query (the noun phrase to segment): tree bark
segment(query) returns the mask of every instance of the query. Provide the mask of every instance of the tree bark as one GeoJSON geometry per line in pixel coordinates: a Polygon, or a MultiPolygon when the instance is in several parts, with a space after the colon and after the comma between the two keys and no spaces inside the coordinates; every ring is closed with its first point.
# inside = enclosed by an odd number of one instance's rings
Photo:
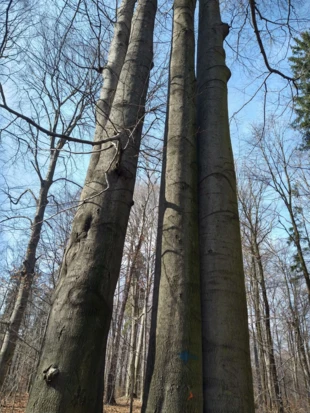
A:
{"type": "Polygon", "coordinates": [[[102,145],[102,152],[93,153],[81,197],[81,204],[75,216],[71,234],[62,265],[59,283],[56,289],[38,371],[31,391],[26,413],[56,412],[61,413],[101,413],[103,406],[103,379],[106,344],[112,313],[113,297],[119,273],[125,236],[133,194],[145,107],[145,102],[149,76],[153,58],[153,32],[156,9],[156,0],[140,0],[135,11],[129,45],[115,95],[108,124],[103,134],[103,138],[118,135],[118,139],[114,144],[108,143],[102,145]]]}
{"type": "Polygon", "coordinates": [[[194,20],[195,0],[175,0],[174,5],[173,37],[171,54],[167,132],[167,143],[164,164],[164,197],[161,197],[163,216],[163,224],[159,240],[161,244],[157,251],[162,251],[159,257],[161,264],[155,342],[153,357],[152,376],[148,373],[147,380],[151,378],[150,386],[146,390],[146,396],[142,411],[147,413],[160,412],[170,413],[189,412],[202,413],[201,329],[200,291],[198,256],[197,178],[196,125],[195,97],[196,93],[194,69],[194,20]]]}
{"type": "MultiPolygon", "coordinates": [[[[60,140],[57,149],[51,157],[46,179],[41,181],[41,188],[29,242],[21,273],[21,280],[18,293],[13,310],[2,345],[0,352],[0,389],[2,385],[16,347],[19,329],[23,319],[29,296],[33,280],[35,268],[37,247],[40,239],[44,216],[48,200],[48,193],[52,184],[58,158],[60,153],[60,149],[64,146],[66,140],[60,140]]],[[[134,7],[136,0],[124,0],[118,11],[114,36],[112,41],[107,64],[103,71],[104,84],[101,91],[100,98],[98,102],[96,115],[97,121],[97,126],[94,140],[102,138],[102,132],[108,120],[119,77],[125,58],[128,46],[132,16],[134,7]]]]}
{"type": "Polygon", "coordinates": [[[200,256],[202,289],[203,353],[204,385],[204,413],[254,413],[254,404],[249,344],[248,322],[241,245],[234,164],[229,131],[227,100],[227,83],[231,73],[225,63],[225,53],[223,47],[223,42],[229,30],[229,26],[221,21],[219,0],[201,0],[199,14],[197,75],[198,101],[198,137],[199,171],[200,256]]]}
{"type": "Polygon", "coordinates": [[[132,18],[135,4],[137,0],[123,0],[117,12],[117,20],[115,25],[113,38],[111,43],[107,62],[102,72],[103,81],[103,85],[100,93],[100,97],[97,103],[96,112],[96,119],[97,125],[95,135],[95,140],[98,140],[102,139],[102,132],[108,122],[119,78],[125,59],[128,47],[129,39],[130,35],[132,18]]]}

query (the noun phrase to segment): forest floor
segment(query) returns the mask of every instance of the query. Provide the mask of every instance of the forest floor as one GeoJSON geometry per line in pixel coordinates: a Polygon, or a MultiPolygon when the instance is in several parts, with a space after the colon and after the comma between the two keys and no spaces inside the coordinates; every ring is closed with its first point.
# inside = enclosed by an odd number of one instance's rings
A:
{"type": "MultiPolygon", "coordinates": [[[[28,394],[24,394],[20,395],[16,395],[14,398],[7,400],[1,400],[0,405],[0,413],[24,413],[28,398],[28,394]]],[[[127,398],[122,398],[117,400],[117,406],[112,406],[104,405],[104,413],[129,413],[129,401],[127,401],[127,398]]],[[[141,413],[141,402],[134,400],[134,406],[133,413],[141,413]]]]}

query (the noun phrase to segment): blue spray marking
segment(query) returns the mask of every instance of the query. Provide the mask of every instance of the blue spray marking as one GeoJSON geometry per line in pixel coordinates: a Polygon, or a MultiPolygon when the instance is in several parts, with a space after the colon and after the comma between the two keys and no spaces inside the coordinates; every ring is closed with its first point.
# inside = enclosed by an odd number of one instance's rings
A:
{"type": "Polygon", "coordinates": [[[189,360],[198,360],[198,357],[195,355],[191,354],[186,350],[185,350],[178,354],[178,355],[182,361],[186,364],[189,360]]]}

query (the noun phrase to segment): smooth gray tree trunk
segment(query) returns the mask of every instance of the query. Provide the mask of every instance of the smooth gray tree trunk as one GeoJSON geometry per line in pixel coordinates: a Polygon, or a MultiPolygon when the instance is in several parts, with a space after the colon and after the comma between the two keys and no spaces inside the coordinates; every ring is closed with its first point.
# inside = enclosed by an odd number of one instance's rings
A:
{"type": "Polygon", "coordinates": [[[196,132],[196,118],[195,101],[196,93],[194,69],[194,20],[195,0],[175,0],[174,5],[173,37],[171,54],[168,105],[167,140],[163,171],[164,188],[161,199],[162,226],[159,239],[160,247],[156,250],[160,252],[160,276],[158,296],[158,307],[155,311],[156,321],[156,336],[151,345],[149,351],[155,351],[149,357],[148,363],[153,363],[152,369],[148,369],[147,380],[152,380],[146,387],[146,394],[142,412],[159,413],[202,412],[202,378],[200,288],[198,257],[197,171],[196,132]]]}
{"type": "Polygon", "coordinates": [[[112,313],[113,297],[119,274],[125,236],[133,194],[142,129],[145,112],[145,102],[149,76],[153,58],[153,32],[156,9],[156,0],[139,0],[134,16],[128,49],[117,87],[108,123],[103,134],[102,138],[116,137],[114,142],[103,144],[101,153],[95,152],[92,156],[81,198],[81,204],[74,218],[71,235],[64,255],[59,282],[56,289],[36,378],[32,387],[26,413],[101,413],[103,406],[103,380],[106,344],[112,313]]]}
{"type": "Polygon", "coordinates": [[[227,102],[227,83],[231,73],[225,63],[225,53],[223,47],[223,42],[229,28],[221,20],[218,0],[200,0],[198,41],[197,84],[198,95],[197,104],[199,168],[199,209],[200,255],[202,293],[204,406],[203,413],[254,413],[254,404],[249,344],[248,322],[241,245],[234,164],[230,139],[227,102]]]}
{"type": "Polygon", "coordinates": [[[99,140],[102,139],[103,130],[108,122],[113,102],[119,79],[126,55],[130,36],[132,19],[135,4],[137,0],[123,0],[117,12],[116,23],[114,29],[114,34],[111,43],[107,62],[102,71],[103,83],[96,109],[96,119],[97,125],[95,135],[95,140],[99,140]]]}
{"type": "MultiPolygon", "coordinates": [[[[2,387],[5,377],[10,365],[16,346],[18,338],[18,334],[25,312],[33,280],[35,269],[37,247],[41,236],[41,232],[46,208],[48,203],[48,193],[53,181],[55,171],[58,158],[60,153],[60,149],[65,145],[65,140],[60,140],[55,151],[51,157],[48,171],[44,180],[41,180],[41,188],[39,197],[37,203],[36,214],[33,222],[30,239],[27,247],[26,254],[21,272],[21,280],[13,311],[8,324],[0,352],[0,388],[2,387]]],[[[134,7],[136,0],[124,0],[117,12],[117,22],[115,26],[115,30],[111,45],[107,63],[103,70],[103,76],[104,82],[96,110],[97,127],[96,129],[95,140],[102,140],[102,133],[109,117],[118,81],[124,62],[128,46],[132,18],[134,7]]],[[[73,130],[65,132],[69,135],[73,130]]]]}

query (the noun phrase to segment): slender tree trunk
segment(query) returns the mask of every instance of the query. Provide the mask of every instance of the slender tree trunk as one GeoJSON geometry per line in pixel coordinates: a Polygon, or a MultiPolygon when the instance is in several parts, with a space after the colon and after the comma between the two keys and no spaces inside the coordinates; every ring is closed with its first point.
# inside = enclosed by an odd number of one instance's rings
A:
{"type": "Polygon", "coordinates": [[[143,219],[143,223],[140,236],[138,242],[135,249],[126,280],[124,289],[123,294],[122,302],[117,323],[116,334],[114,344],[112,350],[111,364],[108,371],[107,380],[107,388],[106,392],[105,401],[107,404],[114,405],[116,404],[115,395],[115,389],[117,368],[120,343],[121,335],[121,329],[123,322],[125,311],[132,280],[132,277],[136,267],[137,258],[140,253],[142,244],[143,237],[145,214],[144,210],[143,219]]]}
{"type": "Polygon", "coordinates": [[[307,265],[304,258],[304,254],[300,239],[300,234],[291,205],[289,204],[287,207],[291,220],[293,228],[294,238],[293,236],[293,241],[295,245],[297,250],[297,254],[299,261],[300,266],[304,277],[307,289],[309,303],[310,301],[310,278],[307,265]]]}
{"type": "Polygon", "coordinates": [[[51,157],[46,179],[41,181],[41,187],[39,197],[37,201],[36,213],[32,225],[30,238],[28,243],[25,257],[20,275],[20,280],[13,310],[8,323],[6,326],[6,330],[0,351],[0,387],[1,389],[12,360],[17,343],[20,329],[26,309],[35,273],[36,255],[38,244],[40,239],[44,216],[48,201],[48,193],[53,181],[59,151],[55,151],[54,155],[51,157]]]}
{"type": "MultiPolygon", "coordinates": [[[[300,318],[298,315],[298,310],[295,303],[293,304],[290,294],[290,290],[288,282],[287,277],[285,277],[285,282],[287,293],[289,306],[291,313],[291,320],[290,327],[294,332],[294,340],[296,344],[296,351],[302,371],[306,389],[309,391],[310,381],[310,368],[308,362],[305,346],[301,331],[300,318]]],[[[295,300],[296,298],[296,293],[294,290],[295,300]]],[[[293,353],[295,359],[295,353],[293,353]]],[[[308,398],[308,404],[310,399],[308,398]]]]}
{"type": "Polygon", "coordinates": [[[259,281],[261,288],[265,312],[264,317],[266,337],[266,343],[267,349],[266,351],[268,360],[270,381],[271,381],[271,386],[273,398],[273,404],[275,404],[278,413],[284,413],[283,400],[279,383],[277,369],[274,352],[274,344],[271,331],[270,314],[270,308],[265,281],[265,277],[264,270],[260,253],[259,246],[256,240],[253,236],[252,243],[252,252],[255,257],[257,263],[259,275],[259,281]]]}
{"type": "Polygon", "coordinates": [[[82,203],[75,216],[69,242],[66,249],[58,285],[56,290],[37,374],[31,391],[26,413],[54,412],[61,413],[101,413],[103,406],[103,379],[106,345],[112,313],[113,297],[119,273],[125,236],[132,200],[143,121],[146,95],[150,70],[153,58],[153,31],[156,8],[156,0],[140,0],[135,11],[129,45],[115,95],[109,121],[105,131],[107,137],[119,136],[116,142],[103,144],[101,153],[93,153],[81,197],[82,203]]]}
{"type": "Polygon", "coordinates": [[[265,405],[263,395],[263,390],[261,377],[260,368],[260,361],[259,357],[257,341],[256,336],[254,329],[252,334],[253,336],[253,350],[255,366],[256,375],[257,383],[257,392],[259,408],[260,408],[262,412],[263,412],[265,405]]]}
{"type": "Polygon", "coordinates": [[[198,256],[197,195],[195,101],[196,92],[194,70],[194,20],[195,0],[175,0],[174,5],[174,16],[172,50],[171,54],[166,156],[165,163],[165,193],[161,199],[163,211],[163,219],[162,236],[158,239],[161,244],[161,271],[157,315],[156,340],[153,370],[150,385],[142,412],[161,412],[170,413],[189,412],[202,413],[201,331],[200,304],[200,290],[198,256]]]}
{"type": "Polygon", "coordinates": [[[110,368],[108,369],[107,380],[107,386],[105,398],[105,404],[116,405],[115,391],[116,377],[118,361],[121,336],[121,330],[123,322],[125,310],[131,283],[131,272],[130,270],[126,280],[123,295],[122,302],[117,322],[117,325],[115,339],[113,344],[111,360],[110,368]]]}
{"type": "Polygon", "coordinates": [[[122,348],[123,349],[122,354],[121,365],[124,366],[123,371],[124,369],[124,374],[121,378],[120,383],[120,388],[124,391],[121,393],[125,396],[127,396],[128,395],[127,390],[128,370],[130,355],[131,331],[132,333],[131,328],[128,328],[124,340],[122,348]]]}
{"type": "Polygon", "coordinates": [[[8,324],[13,311],[17,296],[21,279],[21,275],[19,270],[18,270],[11,274],[9,282],[5,292],[3,296],[2,302],[0,306],[0,349],[1,349],[4,337],[7,331],[8,324]]]}
{"type": "Polygon", "coordinates": [[[137,345],[137,349],[135,359],[135,377],[134,390],[134,394],[138,397],[141,387],[141,368],[143,359],[142,352],[143,343],[145,319],[145,314],[143,314],[141,318],[142,318],[138,337],[137,345]],[[139,373],[140,370],[140,375],[139,373]]]}
{"type": "Polygon", "coordinates": [[[259,393],[260,407],[263,413],[267,408],[267,399],[268,389],[266,383],[266,371],[265,360],[263,352],[263,345],[262,320],[260,306],[260,301],[258,281],[257,277],[255,261],[255,258],[252,254],[251,261],[251,265],[252,269],[251,280],[253,295],[253,303],[255,318],[256,333],[255,337],[257,340],[256,344],[255,359],[257,353],[257,364],[259,367],[257,373],[259,386],[259,393]]]}
{"type": "Polygon", "coordinates": [[[296,403],[299,399],[300,389],[298,375],[298,355],[296,349],[296,343],[294,337],[294,332],[291,328],[290,322],[288,325],[288,345],[289,353],[291,356],[291,368],[293,380],[294,387],[293,388],[293,396],[295,400],[296,403]]]}
{"type": "Polygon", "coordinates": [[[227,102],[227,83],[231,73],[225,63],[225,54],[222,43],[228,32],[228,25],[221,22],[219,0],[200,0],[199,16],[197,77],[198,99],[198,137],[199,171],[200,253],[202,290],[204,397],[204,413],[254,413],[254,404],[249,344],[248,322],[241,245],[234,164],[230,139],[227,102]]]}
{"type": "Polygon", "coordinates": [[[141,389],[140,400],[142,403],[144,399],[145,379],[146,375],[147,349],[148,351],[147,345],[149,340],[147,340],[148,324],[148,311],[149,299],[151,291],[152,279],[153,278],[151,273],[153,270],[153,258],[154,260],[153,251],[153,242],[152,244],[153,236],[153,232],[151,232],[151,236],[149,241],[147,259],[146,282],[146,290],[144,302],[144,321],[143,344],[143,349],[141,375],[141,389]]]}
{"type": "Polygon", "coordinates": [[[134,392],[136,371],[135,368],[135,364],[137,345],[137,330],[138,324],[137,320],[138,316],[138,280],[136,277],[133,282],[132,289],[132,311],[131,318],[132,316],[131,329],[131,336],[130,349],[131,353],[129,367],[128,383],[127,388],[127,392],[130,402],[130,406],[129,413],[132,413],[133,409],[133,401],[136,396],[135,396],[134,392]]]}

